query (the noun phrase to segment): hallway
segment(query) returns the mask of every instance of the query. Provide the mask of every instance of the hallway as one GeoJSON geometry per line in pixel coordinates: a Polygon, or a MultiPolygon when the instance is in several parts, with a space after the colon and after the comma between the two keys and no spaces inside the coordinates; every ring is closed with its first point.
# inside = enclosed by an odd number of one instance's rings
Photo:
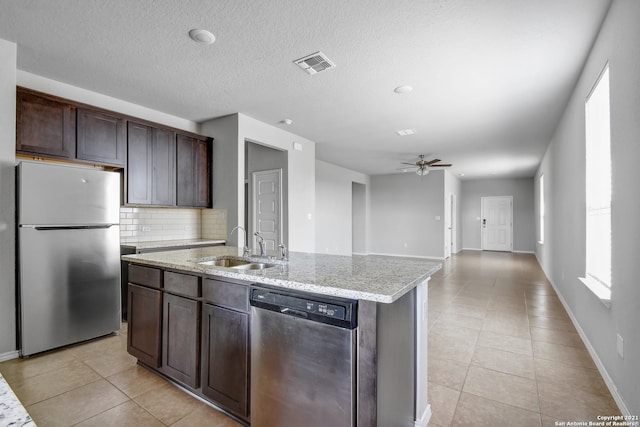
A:
{"type": "Polygon", "coordinates": [[[533,254],[471,251],[463,251],[444,262],[442,270],[435,274],[429,284],[429,399],[433,410],[429,427],[460,426],[557,426],[556,422],[597,421],[598,416],[620,415],[617,406],[575,328],[533,254]]]}

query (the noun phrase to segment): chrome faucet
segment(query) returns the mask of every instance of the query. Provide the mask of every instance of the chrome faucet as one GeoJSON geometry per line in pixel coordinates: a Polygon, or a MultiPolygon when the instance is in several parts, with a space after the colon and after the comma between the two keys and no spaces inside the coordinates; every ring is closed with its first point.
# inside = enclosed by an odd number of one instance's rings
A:
{"type": "Polygon", "coordinates": [[[287,261],[288,259],[287,249],[285,245],[282,243],[278,245],[278,247],[280,250],[280,257],[283,261],[287,261]]]}
{"type": "Polygon", "coordinates": [[[242,230],[244,233],[244,239],[243,256],[248,256],[250,251],[249,250],[246,230],[241,226],[237,226],[232,229],[232,230],[230,234],[234,234],[232,233],[237,230],[242,230]]]}
{"type": "Polygon", "coordinates": [[[256,240],[260,250],[260,256],[263,256],[263,258],[266,254],[263,237],[261,236],[259,232],[255,232],[254,235],[256,236],[256,240]]]}

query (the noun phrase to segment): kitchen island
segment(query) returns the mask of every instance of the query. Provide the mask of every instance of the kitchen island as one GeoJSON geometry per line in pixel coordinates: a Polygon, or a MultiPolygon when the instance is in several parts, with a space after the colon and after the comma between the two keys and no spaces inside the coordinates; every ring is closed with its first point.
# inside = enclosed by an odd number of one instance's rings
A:
{"type": "Polygon", "coordinates": [[[311,295],[345,298],[357,301],[357,321],[354,363],[354,426],[423,426],[431,415],[426,395],[427,374],[426,363],[427,281],[440,267],[439,263],[422,260],[379,256],[341,256],[291,252],[287,261],[260,257],[243,257],[242,250],[231,247],[210,247],[185,250],[123,256],[122,260],[129,263],[129,287],[130,333],[128,350],[144,365],[175,381],[191,392],[210,401],[247,425],[252,424],[249,394],[252,310],[249,304],[249,293],[253,286],[263,286],[311,295]],[[268,268],[256,269],[216,266],[224,260],[243,260],[253,265],[266,264],[268,268]],[[184,357],[176,358],[178,348],[184,357]],[[225,340],[236,340],[228,347],[225,340]]]}

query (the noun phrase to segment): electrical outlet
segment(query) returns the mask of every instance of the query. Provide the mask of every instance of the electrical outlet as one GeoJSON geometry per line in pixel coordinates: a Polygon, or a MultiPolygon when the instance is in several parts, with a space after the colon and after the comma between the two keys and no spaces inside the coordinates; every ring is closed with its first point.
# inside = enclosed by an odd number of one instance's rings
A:
{"type": "Polygon", "coordinates": [[[617,337],[616,348],[617,352],[621,358],[623,358],[624,342],[624,341],[621,335],[618,332],[617,337]]]}
{"type": "Polygon", "coordinates": [[[441,217],[439,216],[435,216],[435,220],[438,221],[442,220],[441,219],[441,217]]]}

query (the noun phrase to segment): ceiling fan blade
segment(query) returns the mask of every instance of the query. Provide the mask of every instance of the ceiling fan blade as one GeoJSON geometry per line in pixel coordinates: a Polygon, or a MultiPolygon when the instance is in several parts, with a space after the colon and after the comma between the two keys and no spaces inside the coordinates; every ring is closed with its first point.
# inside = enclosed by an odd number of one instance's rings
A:
{"type": "Polygon", "coordinates": [[[430,167],[450,167],[453,165],[451,164],[431,164],[430,167]]]}
{"type": "Polygon", "coordinates": [[[423,162],[427,165],[431,166],[433,164],[442,161],[439,159],[434,159],[432,160],[427,162],[423,162]]]}
{"type": "Polygon", "coordinates": [[[401,164],[410,165],[415,167],[417,166],[416,163],[413,163],[401,162],[401,164]]]}

